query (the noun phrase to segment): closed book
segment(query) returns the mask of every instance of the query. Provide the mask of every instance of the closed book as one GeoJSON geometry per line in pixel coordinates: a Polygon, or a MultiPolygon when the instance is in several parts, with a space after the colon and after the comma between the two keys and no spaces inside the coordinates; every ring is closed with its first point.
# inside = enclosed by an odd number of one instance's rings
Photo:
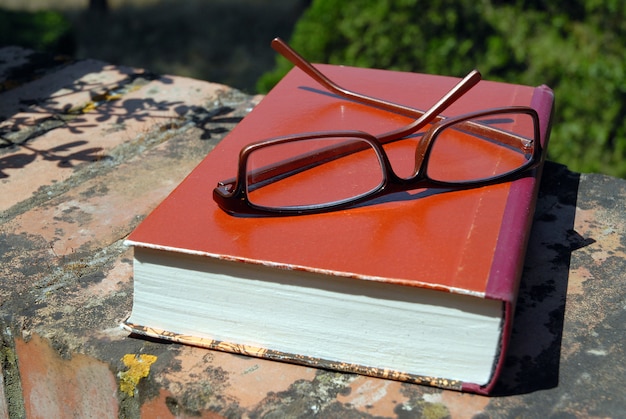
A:
{"type": "MultiPolygon", "coordinates": [[[[412,118],[331,95],[295,67],[131,234],[126,242],[134,247],[134,292],[132,313],[123,326],[134,333],[209,348],[299,364],[485,394],[491,391],[503,366],[538,188],[542,164],[514,180],[466,189],[421,188],[336,211],[305,215],[257,217],[234,216],[220,209],[211,195],[218,182],[236,176],[240,151],[248,144],[274,137],[314,131],[358,130],[377,135],[409,124],[412,118]]],[[[453,77],[319,64],[319,70],[346,88],[417,109],[427,109],[459,81],[453,77]]],[[[533,107],[539,115],[541,143],[545,154],[554,98],[550,88],[482,81],[443,112],[446,118],[488,108],[520,105],[533,107]]]]}

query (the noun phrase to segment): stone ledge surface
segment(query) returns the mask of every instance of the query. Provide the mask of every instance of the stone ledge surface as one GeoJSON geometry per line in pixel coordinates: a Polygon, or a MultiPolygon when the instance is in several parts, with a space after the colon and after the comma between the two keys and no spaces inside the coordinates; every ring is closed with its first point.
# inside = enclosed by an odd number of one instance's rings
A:
{"type": "Polygon", "coordinates": [[[626,409],[626,397],[620,386],[626,373],[623,342],[626,301],[626,181],[599,175],[576,174],[553,162],[546,165],[523,277],[513,339],[498,397],[485,397],[298,366],[130,337],[118,325],[130,312],[132,301],[132,251],[122,244],[125,237],[261,99],[218,84],[115,66],[95,61],[65,62],[32,58],[27,51],[0,48],[0,186],[0,417],[208,417],[454,417],[619,417],[626,409]]]}

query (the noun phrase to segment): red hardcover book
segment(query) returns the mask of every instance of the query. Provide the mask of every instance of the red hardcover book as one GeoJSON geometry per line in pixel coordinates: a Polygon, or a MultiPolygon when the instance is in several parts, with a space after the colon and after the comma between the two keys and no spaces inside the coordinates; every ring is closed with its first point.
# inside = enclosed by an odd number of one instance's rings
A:
{"type": "MultiPolygon", "coordinates": [[[[240,150],[250,143],[282,135],[325,130],[360,130],[377,135],[411,123],[408,117],[340,98],[326,92],[296,67],[262,101],[133,232],[126,242],[134,247],[134,303],[132,313],[123,326],[135,333],[210,348],[302,364],[479,393],[490,393],[502,367],[511,328],[514,309],[539,183],[541,164],[522,178],[472,189],[448,191],[422,189],[403,194],[403,198],[368,203],[344,210],[301,216],[250,218],[228,215],[216,205],[211,192],[218,182],[235,176],[240,150]]],[[[343,87],[417,109],[427,109],[459,81],[451,77],[327,65],[317,67],[343,87]]],[[[515,105],[532,106],[538,113],[544,154],[550,127],[553,99],[550,88],[481,81],[443,113],[448,117],[484,109],[515,105]]]]}

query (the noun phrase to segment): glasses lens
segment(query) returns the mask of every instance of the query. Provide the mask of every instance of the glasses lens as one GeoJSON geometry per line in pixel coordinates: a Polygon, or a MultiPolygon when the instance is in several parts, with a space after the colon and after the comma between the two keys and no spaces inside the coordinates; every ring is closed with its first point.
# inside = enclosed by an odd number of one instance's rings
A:
{"type": "Polygon", "coordinates": [[[377,189],[382,185],[384,176],[380,159],[377,152],[370,143],[360,138],[342,137],[324,137],[326,138],[302,139],[283,143],[273,144],[255,150],[248,157],[246,168],[247,172],[246,183],[248,199],[252,204],[262,207],[276,209],[300,209],[322,207],[351,200],[360,197],[377,189]]]}
{"type": "Polygon", "coordinates": [[[524,167],[531,163],[535,145],[535,121],[531,115],[524,113],[501,113],[460,121],[443,129],[434,140],[427,165],[427,176],[433,180],[445,182],[455,182],[460,183],[487,180],[502,176],[524,167]]]}

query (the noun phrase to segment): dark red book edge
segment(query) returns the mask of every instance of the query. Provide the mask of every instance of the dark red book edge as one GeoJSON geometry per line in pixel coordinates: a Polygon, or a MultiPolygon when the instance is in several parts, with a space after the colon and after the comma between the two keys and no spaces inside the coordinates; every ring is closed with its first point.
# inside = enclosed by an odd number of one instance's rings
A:
{"type": "Polygon", "coordinates": [[[473,383],[463,383],[462,391],[486,395],[492,392],[504,367],[505,360],[513,326],[513,320],[519,285],[521,279],[529,236],[532,225],[544,161],[551,129],[554,101],[553,91],[543,84],[535,89],[530,106],[536,110],[539,116],[540,124],[540,140],[543,150],[542,163],[525,177],[512,183],[504,213],[502,226],[496,247],[489,280],[484,298],[500,300],[504,302],[504,320],[499,356],[490,382],[484,386],[473,383]]]}

